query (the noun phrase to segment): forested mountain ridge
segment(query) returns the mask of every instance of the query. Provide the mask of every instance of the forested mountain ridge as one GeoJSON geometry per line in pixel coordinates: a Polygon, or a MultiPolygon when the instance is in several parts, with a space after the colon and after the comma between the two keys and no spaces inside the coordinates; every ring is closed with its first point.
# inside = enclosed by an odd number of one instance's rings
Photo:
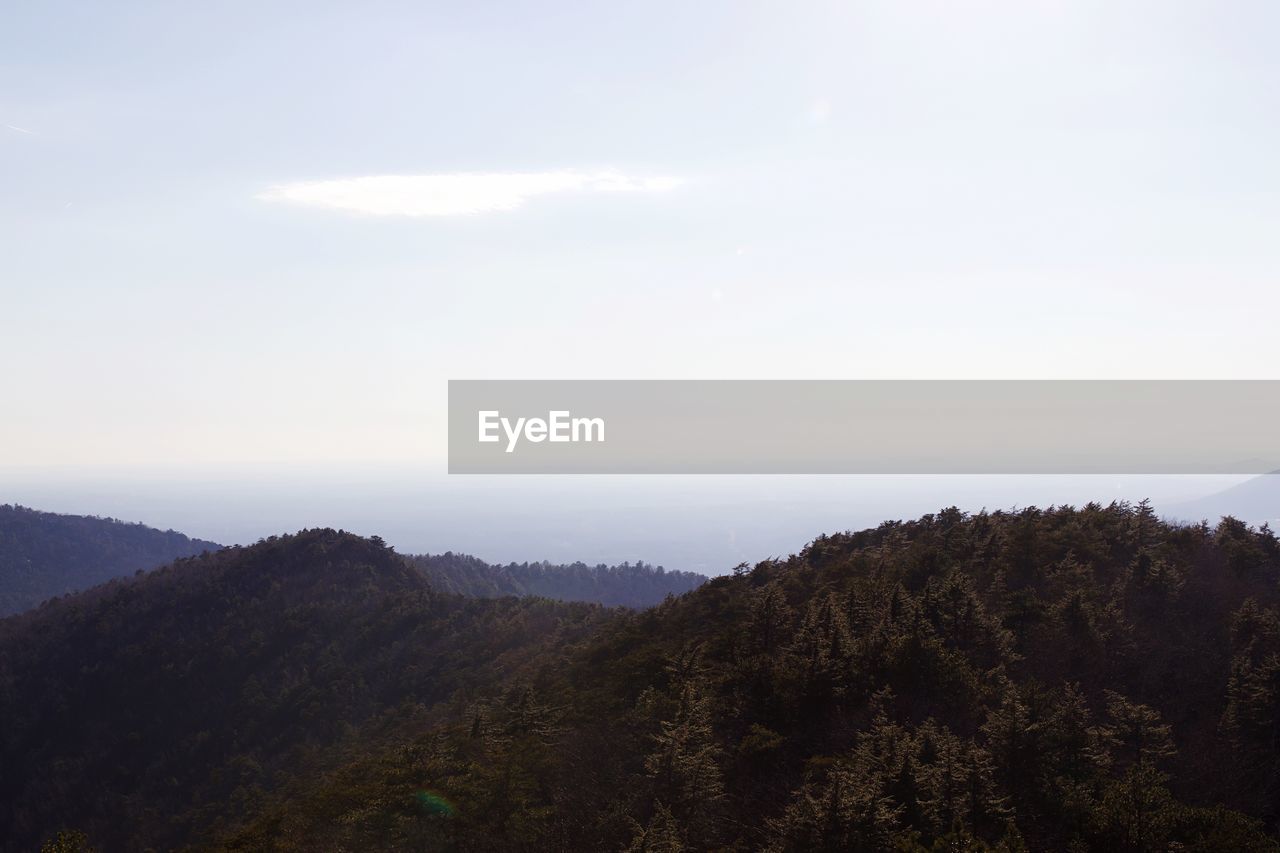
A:
{"type": "MultiPolygon", "coordinates": [[[[163,565],[177,559],[223,548],[218,544],[115,519],[47,513],[20,506],[0,505],[0,618],[27,610],[52,597],[88,589],[106,581],[163,565]]],[[[636,608],[652,606],[671,594],[680,595],[706,581],[705,576],[692,572],[670,571],[643,563],[615,565],[557,564],[542,562],[495,565],[467,555],[449,553],[406,557],[438,591],[477,597],[540,596],[563,601],[581,601],[636,608]]]]}
{"type": "Polygon", "coordinates": [[[610,606],[642,608],[658,604],[668,595],[679,595],[696,588],[706,581],[707,577],[693,572],[669,571],[643,563],[589,566],[583,563],[557,564],[542,562],[500,565],[490,564],[471,556],[448,552],[440,555],[422,555],[410,557],[411,562],[425,574],[433,586],[442,591],[487,598],[511,595],[518,596],[534,595],[565,601],[588,601],[610,606]]]}
{"type": "Polygon", "coordinates": [[[140,524],[126,523],[114,519],[49,513],[13,505],[0,505],[0,617],[32,608],[49,598],[89,588],[110,579],[166,564],[175,559],[221,548],[218,544],[191,538],[171,530],[162,531],[140,524]]]}
{"type": "Polygon", "coordinates": [[[1226,518],[1219,525],[1167,525],[1142,504],[967,514],[954,509],[857,533],[821,537],[792,558],[762,562],[641,612],[529,599],[465,599],[440,593],[382,543],[319,530],[198,558],[0,623],[0,717],[15,721],[0,734],[0,849],[25,851],[60,829],[82,830],[105,851],[182,846],[219,850],[694,851],[1050,850],[1054,851],[1275,850],[1280,809],[1280,547],[1273,533],[1226,518]]]}
{"type": "Polygon", "coordinates": [[[1145,504],[968,514],[953,510],[864,532],[821,537],[798,555],[710,581],[692,593],[606,624],[552,681],[518,697],[495,695],[450,723],[417,734],[406,730],[394,749],[350,758],[345,768],[269,799],[255,824],[225,839],[223,849],[630,850],[878,851],[883,850],[1277,850],[1280,704],[1280,553],[1275,536],[1226,518],[1220,525],[1173,526],[1157,520],[1145,504]]]}
{"type": "Polygon", "coordinates": [[[315,530],[182,560],[149,574],[119,580],[0,623],[0,850],[33,850],[57,828],[81,830],[105,850],[169,849],[199,841],[245,812],[268,789],[309,769],[328,748],[374,736],[388,721],[428,718],[437,704],[521,672],[556,665],[558,649],[609,612],[596,607],[535,599],[482,601],[434,592],[422,576],[383,543],[329,530],[315,530]]]}

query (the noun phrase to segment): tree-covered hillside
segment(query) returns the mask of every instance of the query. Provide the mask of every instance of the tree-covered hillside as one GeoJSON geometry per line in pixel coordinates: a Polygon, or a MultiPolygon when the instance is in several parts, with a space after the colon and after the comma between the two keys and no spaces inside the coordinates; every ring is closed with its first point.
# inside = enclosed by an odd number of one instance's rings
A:
{"type": "Polygon", "coordinates": [[[105,850],[170,849],[205,839],[251,809],[264,792],[323,765],[323,753],[341,744],[376,739],[382,726],[424,724],[444,699],[463,701],[474,690],[492,691],[505,677],[556,665],[561,649],[608,612],[596,607],[529,599],[475,600],[434,592],[419,574],[382,543],[328,530],[314,530],[179,561],[155,572],[119,580],[0,623],[0,817],[0,851],[28,851],[60,827],[82,831],[105,850]]]}
{"type": "Polygon", "coordinates": [[[657,604],[669,595],[679,595],[696,588],[706,581],[706,576],[691,572],[669,571],[643,563],[589,566],[583,563],[557,564],[542,562],[499,565],[490,564],[471,556],[448,552],[440,555],[423,555],[410,558],[435,588],[468,596],[489,597],[534,595],[565,601],[587,601],[612,606],[643,608],[657,604]]]}
{"type": "Polygon", "coordinates": [[[41,512],[20,506],[0,505],[0,617],[32,608],[49,598],[89,588],[110,579],[157,567],[178,558],[220,548],[218,544],[189,538],[174,531],[160,531],[141,524],[129,524],[112,519],[41,512]]]}
{"type": "Polygon", "coordinates": [[[713,580],[686,596],[607,623],[553,683],[515,700],[496,694],[449,723],[416,733],[406,730],[394,749],[353,757],[339,770],[270,798],[255,824],[223,841],[226,849],[621,850],[1097,850],[1274,850],[1280,807],[1280,595],[1280,549],[1270,530],[1253,531],[1229,518],[1216,527],[1164,525],[1144,506],[1092,506],[967,515],[955,510],[859,533],[821,537],[797,556],[713,580]]]}
{"type": "Polygon", "coordinates": [[[743,569],[641,612],[527,599],[463,599],[439,593],[380,543],[320,530],[192,560],[0,624],[0,762],[0,833],[6,850],[25,850],[61,830],[80,831],[106,851],[180,846],[219,850],[642,851],[860,851],[901,850],[1203,851],[1280,850],[1280,545],[1273,534],[1228,519],[1215,526],[1169,526],[1142,504],[968,514],[953,510],[857,533],[821,537],[795,556],[743,569]]]}

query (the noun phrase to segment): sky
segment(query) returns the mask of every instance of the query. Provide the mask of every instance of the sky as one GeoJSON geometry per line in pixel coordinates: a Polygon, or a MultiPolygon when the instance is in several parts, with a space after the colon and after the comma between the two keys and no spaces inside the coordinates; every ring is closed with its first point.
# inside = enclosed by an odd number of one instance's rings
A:
{"type": "Polygon", "coordinates": [[[0,18],[0,468],[137,471],[253,466],[419,466],[443,472],[448,378],[1276,378],[1280,202],[1280,62],[1273,48],[1280,7],[1266,2],[884,2],[406,3],[8,3],[0,18]]]}

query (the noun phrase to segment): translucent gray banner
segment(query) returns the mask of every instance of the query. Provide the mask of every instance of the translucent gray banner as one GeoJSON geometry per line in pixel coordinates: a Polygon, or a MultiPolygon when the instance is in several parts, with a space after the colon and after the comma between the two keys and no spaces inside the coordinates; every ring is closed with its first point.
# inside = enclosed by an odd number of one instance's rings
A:
{"type": "Polygon", "coordinates": [[[1280,469],[1280,381],[884,381],[450,380],[449,385],[449,472],[456,474],[727,474],[1257,474],[1280,469]]]}

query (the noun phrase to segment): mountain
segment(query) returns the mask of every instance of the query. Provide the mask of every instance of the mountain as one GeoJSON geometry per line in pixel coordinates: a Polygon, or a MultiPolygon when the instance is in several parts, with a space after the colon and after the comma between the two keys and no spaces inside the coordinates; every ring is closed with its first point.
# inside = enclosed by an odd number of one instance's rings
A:
{"type": "Polygon", "coordinates": [[[1225,516],[1230,516],[1259,525],[1266,523],[1273,527],[1280,527],[1280,471],[1273,471],[1250,479],[1222,491],[1200,498],[1170,505],[1166,509],[1166,514],[1174,518],[1193,520],[1208,519],[1214,521],[1225,516]]]}
{"type": "Polygon", "coordinates": [[[545,562],[498,565],[489,564],[475,557],[448,552],[440,555],[411,556],[411,561],[437,589],[475,597],[525,596],[532,595],[567,601],[588,601],[610,606],[644,608],[660,603],[667,595],[679,595],[696,588],[706,581],[707,577],[693,572],[670,571],[643,563],[618,565],[554,564],[545,562]]]}
{"type": "Polygon", "coordinates": [[[1229,520],[1215,527],[1166,525],[1145,504],[967,514],[954,510],[856,533],[820,537],[796,556],[719,578],[655,608],[609,620],[532,694],[495,694],[426,732],[404,731],[394,747],[355,757],[329,773],[270,795],[252,824],[222,839],[220,850],[370,849],[509,850],[967,850],[1277,850],[1280,706],[1280,546],[1274,537],[1229,520]]]}
{"type": "Polygon", "coordinates": [[[0,617],[32,608],[49,598],[92,587],[110,579],[157,567],[176,559],[222,548],[218,544],[190,538],[174,531],[161,531],[139,524],[131,524],[112,519],[41,512],[20,506],[0,505],[0,617]]]}
{"type": "Polygon", "coordinates": [[[790,559],[762,561],[641,612],[528,598],[465,598],[441,592],[381,542],[314,530],[192,559],[53,603],[0,625],[0,849],[28,851],[65,829],[63,850],[79,830],[99,849],[555,851],[816,850],[1276,850],[1280,812],[1280,541],[1237,521],[1184,527],[1159,521],[1148,505],[1116,504],[969,514],[953,509],[864,531],[820,537],[790,559]]]}
{"type": "MultiPolygon", "coordinates": [[[[0,505],[0,618],[35,607],[47,599],[92,587],[108,580],[161,566],[176,559],[222,548],[219,544],[190,538],[182,534],[103,518],[46,513],[19,506],[0,505]]],[[[450,553],[408,557],[437,590],[475,597],[538,596],[565,601],[582,601],[635,608],[653,606],[670,594],[678,595],[697,587],[707,579],[694,572],[669,571],[643,563],[614,565],[554,564],[546,562],[494,565],[471,556],[450,553]]]]}
{"type": "Polygon", "coordinates": [[[498,683],[497,677],[555,663],[557,643],[566,643],[606,611],[586,605],[562,605],[540,599],[482,601],[435,593],[421,576],[383,543],[329,530],[315,530],[185,559],[151,573],[119,580],[0,623],[0,850],[33,850],[57,828],[83,830],[105,850],[169,849],[210,837],[251,806],[266,790],[306,772],[324,750],[375,735],[390,721],[419,725],[441,701],[498,683]]]}

